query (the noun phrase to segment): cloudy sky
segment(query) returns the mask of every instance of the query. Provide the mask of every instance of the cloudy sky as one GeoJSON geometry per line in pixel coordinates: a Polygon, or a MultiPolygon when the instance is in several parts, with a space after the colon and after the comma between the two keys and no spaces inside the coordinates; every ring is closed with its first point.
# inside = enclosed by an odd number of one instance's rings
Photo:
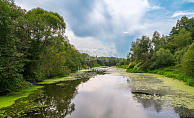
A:
{"type": "Polygon", "coordinates": [[[85,52],[93,56],[111,56],[122,57],[126,58],[127,53],[130,51],[131,42],[144,35],[151,37],[154,31],[158,31],[161,35],[162,34],[168,35],[170,32],[173,26],[175,26],[177,20],[186,15],[188,18],[194,17],[194,0],[15,0],[15,3],[25,9],[28,10],[39,7],[49,11],[58,12],[64,19],[67,25],[66,34],[73,45],[81,52],[85,52]]]}

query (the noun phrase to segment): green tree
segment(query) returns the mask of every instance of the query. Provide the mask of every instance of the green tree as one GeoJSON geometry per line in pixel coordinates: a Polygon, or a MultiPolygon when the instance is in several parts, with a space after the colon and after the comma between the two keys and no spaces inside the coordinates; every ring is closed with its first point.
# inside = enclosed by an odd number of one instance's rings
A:
{"type": "Polygon", "coordinates": [[[156,54],[155,52],[152,58],[152,63],[150,67],[151,69],[155,69],[164,67],[168,67],[174,65],[175,63],[175,61],[174,56],[169,52],[171,51],[166,49],[160,48],[158,52],[157,50],[156,54]]]}
{"type": "MultiPolygon", "coordinates": [[[[43,61],[47,61],[44,59],[45,53],[48,55],[49,55],[47,51],[48,49],[48,47],[52,47],[54,44],[58,44],[63,43],[63,39],[62,41],[60,37],[63,37],[65,29],[65,24],[63,19],[59,14],[51,12],[49,12],[45,10],[40,8],[36,8],[29,11],[25,14],[24,19],[29,22],[25,22],[28,24],[22,24],[24,25],[29,29],[30,33],[30,39],[28,39],[28,42],[30,42],[28,50],[28,54],[29,53],[27,57],[28,61],[25,65],[24,72],[25,79],[32,82],[40,81],[46,77],[44,73],[45,69],[44,66],[39,66],[44,64],[41,63],[46,63],[43,61]]],[[[52,51],[49,52],[53,53],[52,51]]]]}
{"type": "Polygon", "coordinates": [[[132,60],[130,61],[133,61],[137,63],[143,61],[145,61],[148,55],[147,53],[149,53],[151,51],[152,47],[151,42],[149,38],[150,37],[144,36],[143,35],[141,39],[137,39],[136,42],[132,42],[131,47],[131,49],[130,49],[133,53],[131,55],[132,60]]]}
{"type": "Polygon", "coordinates": [[[24,86],[28,86],[29,84],[24,81],[22,73],[24,64],[24,54],[22,50],[23,48],[23,42],[21,38],[16,35],[17,33],[17,28],[16,24],[18,21],[17,19],[22,16],[24,15],[25,11],[15,5],[13,1],[7,0],[0,0],[0,86],[1,86],[0,90],[0,94],[4,93],[2,94],[8,93],[11,91],[16,90],[23,87],[24,86]]]}
{"type": "Polygon", "coordinates": [[[182,67],[185,73],[191,76],[194,76],[194,43],[192,43],[187,51],[184,55],[182,61],[182,67]]]}
{"type": "Polygon", "coordinates": [[[153,49],[155,52],[159,50],[160,48],[164,48],[166,46],[168,38],[167,36],[163,36],[161,37],[159,33],[156,31],[155,31],[153,35],[152,42],[152,43],[154,47],[154,49],[153,49]]]}
{"type": "Polygon", "coordinates": [[[186,31],[185,27],[184,29],[183,27],[178,34],[173,35],[173,40],[174,48],[175,46],[176,50],[179,50],[187,46],[189,46],[192,42],[192,40],[190,32],[186,31]]]}

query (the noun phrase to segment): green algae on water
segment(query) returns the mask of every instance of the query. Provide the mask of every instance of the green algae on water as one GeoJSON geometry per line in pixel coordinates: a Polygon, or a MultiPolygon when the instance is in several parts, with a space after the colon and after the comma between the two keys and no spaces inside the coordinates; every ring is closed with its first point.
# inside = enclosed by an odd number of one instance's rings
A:
{"type": "Polygon", "coordinates": [[[42,89],[38,89],[42,86],[34,86],[25,91],[32,91],[29,93],[24,93],[22,97],[18,98],[13,102],[15,103],[6,107],[1,108],[0,111],[0,117],[6,118],[9,117],[21,117],[27,115],[27,113],[34,112],[34,113],[39,112],[42,107],[47,107],[43,104],[38,102],[36,102],[41,96],[43,92],[42,89]]]}
{"type": "Polygon", "coordinates": [[[129,84],[130,87],[132,87],[132,91],[133,95],[132,99],[135,100],[144,101],[141,99],[145,99],[149,100],[150,99],[155,100],[159,100],[166,103],[164,104],[166,105],[162,105],[163,108],[170,107],[176,108],[183,107],[190,110],[193,109],[194,111],[194,99],[193,101],[194,95],[194,87],[189,86],[184,83],[184,82],[169,78],[154,74],[146,74],[130,73],[129,76],[132,81],[129,84]]]}
{"type": "Polygon", "coordinates": [[[21,91],[16,93],[16,92],[11,94],[7,96],[6,95],[2,96],[0,96],[0,102],[1,100],[0,105],[0,109],[4,107],[7,107],[12,105],[16,102],[14,101],[20,98],[25,97],[26,97],[31,93],[36,90],[40,88],[42,88],[42,86],[33,86],[22,90],[21,91]]]}

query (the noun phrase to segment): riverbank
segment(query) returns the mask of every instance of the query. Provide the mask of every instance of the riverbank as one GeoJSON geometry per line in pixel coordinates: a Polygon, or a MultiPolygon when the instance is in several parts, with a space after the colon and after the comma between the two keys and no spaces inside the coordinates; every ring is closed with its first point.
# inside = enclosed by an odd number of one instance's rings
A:
{"type": "MultiPolygon", "coordinates": [[[[54,93],[61,94],[59,95],[64,96],[76,88],[71,88],[75,85],[73,84],[78,85],[82,82],[84,82],[97,75],[98,73],[98,71],[94,69],[86,70],[81,70],[71,74],[69,76],[60,78],[48,79],[42,82],[40,82],[35,85],[34,86],[27,89],[26,90],[24,89],[20,92],[7,96],[1,96],[0,99],[1,103],[0,112],[0,117],[17,117],[26,116],[32,113],[33,114],[39,114],[40,110],[48,106],[48,103],[40,103],[40,97],[41,99],[44,95],[45,89],[50,89],[48,90],[52,91],[58,87],[58,89],[66,89],[65,92],[64,94],[64,92],[54,91],[54,93]],[[48,86],[56,86],[53,88],[48,88],[48,86]],[[63,83],[69,83],[64,85],[63,84],[63,83]]],[[[100,71],[100,75],[101,73],[103,71],[100,71]]]]}
{"type": "MultiPolygon", "coordinates": [[[[0,96],[0,101],[4,101],[2,102],[0,102],[0,109],[6,107],[13,105],[15,102],[17,100],[21,98],[27,97],[28,96],[35,91],[45,86],[43,86],[43,85],[56,83],[62,81],[74,80],[80,78],[79,76],[85,71],[89,71],[86,69],[82,69],[84,70],[80,70],[74,73],[70,73],[69,75],[65,77],[53,78],[49,79],[45,79],[44,81],[36,83],[36,84],[30,87],[22,89],[17,92],[13,92],[7,95],[4,95],[0,96]]],[[[94,66],[93,68],[95,69],[94,66]]]]}
{"type": "Polygon", "coordinates": [[[45,86],[42,86],[42,85],[55,83],[61,81],[70,80],[72,79],[71,75],[74,74],[78,73],[77,71],[76,73],[72,73],[68,76],[67,77],[63,77],[57,78],[47,79],[41,82],[39,82],[32,86],[27,88],[22,89],[17,92],[13,92],[7,95],[4,95],[0,96],[0,101],[3,101],[1,102],[0,103],[0,109],[2,109],[2,108],[10,106],[14,104],[16,100],[20,99],[21,98],[27,97],[32,93],[35,91],[36,91],[41,88],[45,86]]]}
{"type": "Polygon", "coordinates": [[[126,72],[131,73],[150,73],[154,74],[163,75],[165,77],[176,79],[184,82],[188,85],[194,87],[194,77],[187,75],[183,73],[182,73],[180,69],[176,69],[173,67],[162,68],[148,71],[138,70],[140,69],[133,67],[135,68],[129,68],[129,66],[127,65],[122,65],[118,67],[121,68],[126,69],[126,72]]]}
{"type": "Polygon", "coordinates": [[[173,78],[184,82],[188,85],[194,87],[194,77],[181,73],[181,70],[178,70],[172,67],[167,67],[169,68],[163,68],[150,71],[149,71],[146,73],[150,73],[162,75],[169,78],[173,78]]]}
{"type": "MultiPolygon", "coordinates": [[[[103,68],[95,68],[88,70],[84,71],[80,71],[65,78],[60,78],[52,79],[43,83],[38,84],[38,86],[44,86],[39,89],[32,92],[29,96],[17,99],[13,105],[0,109],[0,117],[36,117],[40,118],[49,117],[69,117],[67,118],[75,117],[76,113],[80,118],[80,113],[85,114],[85,117],[88,117],[88,111],[91,110],[90,113],[94,116],[103,112],[96,110],[92,110],[102,108],[108,113],[110,109],[118,111],[124,117],[131,115],[138,116],[138,114],[133,114],[135,109],[144,114],[142,117],[148,117],[152,118],[157,117],[165,117],[175,116],[174,118],[194,116],[194,92],[193,94],[194,88],[187,85],[183,82],[172,78],[168,78],[161,75],[144,73],[127,73],[124,69],[113,67],[105,67],[103,68]]],[[[117,113],[118,118],[118,112],[113,112],[106,115],[112,115],[113,113],[117,113]]]]}
{"type": "Polygon", "coordinates": [[[44,86],[38,86],[34,85],[34,86],[27,88],[24,89],[18,92],[15,92],[8,95],[0,96],[0,102],[1,100],[0,105],[0,109],[4,107],[7,107],[13,105],[17,99],[18,99],[29,96],[32,92],[37,90],[43,87],[44,86]]]}

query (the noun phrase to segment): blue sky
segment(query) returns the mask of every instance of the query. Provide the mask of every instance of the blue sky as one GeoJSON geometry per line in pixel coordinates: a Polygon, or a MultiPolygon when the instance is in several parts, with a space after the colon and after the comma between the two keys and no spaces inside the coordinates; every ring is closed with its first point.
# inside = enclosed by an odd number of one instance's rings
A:
{"type": "Polygon", "coordinates": [[[111,56],[122,57],[126,58],[127,54],[130,50],[131,42],[135,40],[143,35],[147,35],[151,38],[154,32],[157,31],[161,34],[168,35],[170,32],[173,26],[175,26],[177,20],[186,15],[188,18],[194,17],[194,0],[28,0],[15,0],[15,3],[23,8],[28,10],[39,7],[49,11],[58,12],[64,19],[67,25],[66,34],[73,45],[81,52],[85,52],[93,56],[111,56]]]}

